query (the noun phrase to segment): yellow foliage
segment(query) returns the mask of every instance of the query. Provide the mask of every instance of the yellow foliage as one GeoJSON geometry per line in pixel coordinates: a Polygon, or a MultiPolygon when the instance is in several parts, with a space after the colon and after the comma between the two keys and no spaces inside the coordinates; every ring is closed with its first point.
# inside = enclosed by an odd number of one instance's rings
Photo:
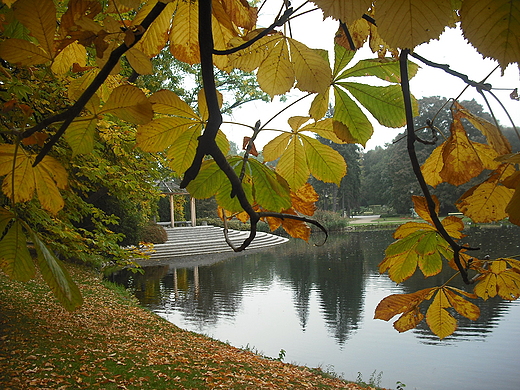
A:
{"type": "Polygon", "coordinates": [[[2,185],[2,192],[14,202],[25,202],[31,200],[34,196],[35,190],[42,207],[46,210],[55,214],[63,208],[64,202],[59,191],[67,186],[67,173],[64,167],[55,159],[49,156],[45,156],[43,160],[36,167],[32,167],[35,156],[27,153],[14,145],[4,144],[0,144],[0,176],[5,176],[2,185]]]}

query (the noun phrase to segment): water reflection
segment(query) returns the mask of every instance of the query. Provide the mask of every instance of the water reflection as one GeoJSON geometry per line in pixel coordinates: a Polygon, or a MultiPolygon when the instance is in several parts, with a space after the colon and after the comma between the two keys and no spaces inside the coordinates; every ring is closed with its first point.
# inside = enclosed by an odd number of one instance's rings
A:
{"type": "MultiPolygon", "coordinates": [[[[147,267],[144,275],[122,273],[116,276],[117,281],[130,287],[143,305],[182,327],[207,334],[241,347],[251,343],[269,356],[276,356],[281,347],[288,351],[288,358],[308,365],[333,364],[341,374],[343,367],[366,365],[365,375],[369,375],[374,369],[383,370],[382,366],[399,376],[395,379],[405,381],[414,376],[410,371],[418,372],[415,388],[434,388],[420,383],[436,383],[435,389],[452,388],[453,378],[439,378],[438,371],[448,372],[452,370],[448,356],[462,352],[452,348],[468,341],[486,341],[513,307],[520,309],[518,304],[492,299],[480,304],[481,316],[477,323],[457,316],[460,328],[451,336],[440,342],[423,323],[410,333],[398,334],[389,323],[372,320],[375,304],[388,294],[415,291],[445,281],[450,270],[427,280],[418,275],[398,286],[385,276],[379,276],[377,266],[383,257],[385,247],[392,242],[391,231],[355,232],[333,237],[323,246],[317,247],[298,240],[263,252],[235,257],[212,265],[176,269],[175,264],[147,267]],[[431,349],[424,350],[424,361],[418,345],[428,348],[443,346],[441,355],[432,355],[431,349]],[[392,365],[396,355],[396,351],[401,351],[398,361],[406,362],[406,368],[392,365]],[[426,359],[433,359],[430,379],[424,367],[426,359]],[[404,356],[410,347],[408,361],[404,356]]],[[[520,229],[499,227],[491,230],[472,229],[470,245],[482,246],[484,254],[490,253],[496,256],[510,256],[520,252],[517,238],[520,229]]],[[[511,365],[511,359],[520,355],[514,344],[500,341],[495,337],[494,341],[507,362],[494,359],[491,364],[512,373],[499,373],[501,383],[520,383],[520,378],[511,365]]],[[[481,359],[456,380],[469,379],[483,369],[478,364],[490,364],[481,359]]],[[[520,337],[520,324],[511,338],[520,337]]],[[[466,288],[461,281],[455,281],[455,287],[466,288]]],[[[345,374],[350,378],[355,378],[357,372],[345,374]]],[[[384,386],[394,387],[396,380],[384,386]]],[[[494,350],[487,354],[493,357],[494,350]]]]}
{"type": "MultiPolygon", "coordinates": [[[[221,316],[233,317],[241,307],[243,298],[252,287],[268,289],[277,279],[290,287],[301,330],[305,332],[309,319],[312,292],[317,293],[322,317],[334,339],[341,345],[360,327],[368,281],[374,278],[379,279],[379,287],[392,293],[416,291],[429,286],[438,285],[447,279],[453,270],[447,268],[440,274],[426,280],[418,274],[397,287],[384,276],[379,275],[377,267],[383,256],[384,250],[392,240],[391,231],[376,231],[372,232],[355,232],[331,237],[325,246],[313,246],[301,241],[294,241],[289,244],[259,253],[249,254],[209,266],[177,269],[174,264],[147,267],[144,275],[120,273],[115,280],[132,289],[142,304],[154,311],[161,310],[181,312],[187,321],[205,324],[217,324],[221,316]]],[[[475,322],[459,316],[459,328],[454,334],[442,341],[438,340],[423,322],[414,332],[423,343],[445,345],[458,340],[472,338],[483,339],[498,323],[507,310],[501,299],[491,299],[480,304],[481,314],[479,321],[475,322]]],[[[471,233],[485,254],[495,250],[494,256],[517,254],[519,246],[516,240],[510,239],[512,228],[498,228],[492,230],[494,237],[499,237],[503,245],[494,249],[490,246],[497,242],[489,236],[489,230],[474,229],[471,233]]],[[[458,288],[469,289],[460,280],[458,288]]]]}

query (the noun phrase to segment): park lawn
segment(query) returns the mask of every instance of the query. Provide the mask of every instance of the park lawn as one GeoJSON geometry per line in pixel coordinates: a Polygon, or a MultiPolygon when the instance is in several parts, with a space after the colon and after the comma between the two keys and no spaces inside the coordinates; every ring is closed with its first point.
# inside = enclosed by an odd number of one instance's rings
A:
{"type": "Polygon", "coordinates": [[[0,388],[5,389],[203,389],[211,388],[242,389],[331,389],[336,388],[359,389],[364,387],[335,378],[320,371],[269,359],[192,332],[183,330],[138,305],[136,300],[124,291],[108,286],[92,271],[77,265],[67,265],[84,298],[83,307],[72,313],[65,311],[56,301],[40,277],[25,283],[13,282],[0,272],[0,388]]]}

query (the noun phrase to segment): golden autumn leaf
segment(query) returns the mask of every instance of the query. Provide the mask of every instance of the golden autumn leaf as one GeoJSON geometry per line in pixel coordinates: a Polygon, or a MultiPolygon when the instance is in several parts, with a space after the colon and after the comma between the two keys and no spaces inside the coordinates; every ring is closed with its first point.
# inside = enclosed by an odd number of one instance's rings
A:
{"type": "Polygon", "coordinates": [[[442,339],[452,334],[457,329],[457,321],[447,310],[451,305],[447,295],[445,288],[439,288],[436,293],[435,296],[426,313],[426,321],[432,332],[442,339]]]}
{"type": "Polygon", "coordinates": [[[25,202],[31,200],[34,196],[35,191],[43,208],[48,211],[55,214],[63,208],[64,202],[59,191],[67,186],[67,173],[64,167],[56,160],[49,156],[45,156],[41,162],[35,167],[32,166],[35,156],[26,153],[20,149],[16,150],[16,145],[2,144],[0,147],[0,176],[5,176],[2,185],[2,190],[6,196],[10,198],[15,202],[25,202]]]}
{"type": "Polygon", "coordinates": [[[152,104],[153,110],[154,112],[162,114],[179,116],[187,118],[194,118],[197,116],[191,107],[173,92],[172,91],[163,89],[156,92],[150,96],[149,100],[152,104]]]}
{"type": "Polygon", "coordinates": [[[322,54],[318,50],[309,48],[305,45],[293,39],[289,38],[291,61],[293,64],[295,77],[297,81],[296,87],[302,91],[314,93],[321,93],[326,91],[332,81],[332,72],[328,62],[322,54]]]}
{"type": "Polygon", "coordinates": [[[372,1],[368,0],[313,0],[316,5],[321,8],[324,14],[324,18],[330,17],[348,24],[357,19],[361,18],[363,14],[368,12],[369,8],[371,7],[372,1]]]}
{"type": "Polygon", "coordinates": [[[470,112],[457,102],[455,100],[454,105],[457,110],[457,116],[466,119],[486,136],[489,145],[499,154],[506,154],[511,152],[511,145],[507,139],[495,125],[482,118],[475,115],[470,112]]]}
{"type": "Polygon", "coordinates": [[[499,221],[507,217],[505,209],[513,196],[514,190],[508,188],[494,181],[486,181],[469,189],[459,200],[456,205],[460,211],[477,223],[499,221]]]}
{"type": "Polygon", "coordinates": [[[447,287],[445,291],[446,296],[451,306],[461,315],[471,320],[475,321],[479,318],[480,314],[480,308],[474,304],[460,296],[459,294],[471,297],[472,298],[476,298],[477,296],[473,294],[468,294],[461,290],[451,287],[447,287]]]}
{"type": "Polygon", "coordinates": [[[450,0],[385,0],[377,3],[375,15],[378,31],[382,39],[390,46],[394,48],[411,49],[422,43],[427,42],[432,39],[437,39],[449,23],[452,17],[452,5],[450,0]]]}
{"type": "Polygon", "coordinates": [[[0,56],[7,61],[13,64],[18,64],[27,66],[43,64],[51,60],[50,56],[38,46],[30,42],[20,39],[13,38],[0,42],[0,56]]]}
{"type": "Polygon", "coordinates": [[[104,106],[101,109],[100,114],[112,113],[124,120],[137,124],[146,124],[152,120],[153,114],[152,105],[144,93],[141,89],[131,85],[122,85],[113,90],[104,106]]]}
{"type": "Polygon", "coordinates": [[[482,275],[477,280],[474,290],[475,294],[485,300],[492,298],[498,295],[503,299],[510,300],[517,300],[520,296],[520,271],[518,267],[512,267],[511,263],[515,264],[515,260],[511,259],[499,259],[491,262],[489,269],[483,271],[482,275]]]}
{"type": "Polygon", "coordinates": [[[134,47],[126,52],[126,57],[131,67],[140,75],[153,74],[153,67],[149,57],[141,51],[134,47]]]}
{"type": "Polygon", "coordinates": [[[516,225],[520,225],[520,186],[519,184],[516,188],[510,201],[506,207],[505,212],[507,213],[510,222],[516,224],[516,225]]]}
{"type": "MultiPolygon", "coordinates": [[[[199,113],[202,120],[205,121],[209,118],[209,114],[208,107],[206,100],[205,91],[203,87],[202,89],[200,89],[197,95],[198,101],[198,103],[199,113]]],[[[217,96],[217,99],[219,104],[219,108],[221,108],[223,103],[223,96],[219,91],[215,91],[217,96]]]]}
{"type": "Polygon", "coordinates": [[[520,61],[520,5],[517,1],[503,0],[495,0],[493,1],[479,0],[463,2],[460,10],[461,28],[466,39],[485,57],[489,57],[498,61],[503,70],[508,64],[520,61]]]}
{"type": "Polygon", "coordinates": [[[77,42],[73,42],[65,47],[56,57],[53,61],[51,68],[52,71],[57,74],[63,74],[70,70],[73,64],[75,63],[84,68],[86,64],[87,53],[86,48],[82,45],[78,44],[77,42]]]}
{"type": "Polygon", "coordinates": [[[309,216],[313,215],[317,208],[315,204],[319,199],[319,196],[310,183],[306,183],[295,192],[291,192],[291,202],[295,210],[300,213],[309,216]]]}
{"type": "Polygon", "coordinates": [[[257,73],[257,79],[261,89],[272,97],[288,92],[293,86],[295,79],[295,74],[289,53],[289,48],[286,38],[280,37],[278,41],[270,51],[260,66],[257,73]]]}
{"type": "MultiPolygon", "coordinates": [[[[408,294],[393,294],[384,298],[384,299],[380,301],[375,310],[374,318],[388,321],[398,314],[412,312],[416,312],[420,303],[429,298],[434,288],[428,288],[408,294]]],[[[412,328],[418,323],[417,322],[412,328]]]]}
{"type": "Polygon", "coordinates": [[[442,143],[442,144],[436,147],[421,167],[421,171],[427,184],[435,188],[439,184],[443,182],[443,180],[439,173],[442,169],[444,165],[443,156],[443,150],[446,143],[442,143]]]}
{"type": "MultiPolygon", "coordinates": [[[[278,43],[283,34],[277,32],[273,32],[265,36],[264,36],[248,47],[235,53],[229,55],[229,64],[231,67],[240,69],[247,72],[251,72],[260,66],[274,46],[278,43]]],[[[265,29],[256,29],[241,37],[235,37],[229,42],[229,46],[233,47],[237,47],[247,42],[255,37],[265,29]]]]}
{"type": "MultiPolygon", "coordinates": [[[[161,50],[165,47],[168,41],[169,37],[171,21],[174,12],[177,5],[176,1],[167,4],[165,8],[144,33],[142,37],[134,47],[144,53],[150,58],[151,58],[159,54],[161,50]]],[[[141,7],[137,16],[133,19],[133,24],[137,25],[142,22],[142,18],[149,13],[155,4],[153,1],[149,1],[141,7]]]]}
{"type": "Polygon", "coordinates": [[[169,37],[170,51],[174,57],[181,61],[191,64],[199,63],[200,59],[198,35],[199,26],[198,25],[198,2],[184,1],[178,1],[169,37]]]}
{"type": "Polygon", "coordinates": [[[233,0],[220,0],[226,12],[229,16],[231,20],[236,26],[241,27],[247,30],[253,29],[256,24],[257,18],[258,9],[249,5],[247,1],[233,0]]]}
{"type": "Polygon", "coordinates": [[[41,47],[51,58],[54,57],[54,40],[57,23],[56,16],[56,8],[52,0],[18,0],[13,6],[14,12],[17,19],[29,30],[31,35],[36,38],[41,47]]]}
{"type": "Polygon", "coordinates": [[[442,150],[443,166],[439,174],[443,181],[457,186],[462,184],[477,176],[483,171],[484,167],[482,162],[467,134],[464,129],[461,120],[455,117],[450,128],[451,135],[445,144],[442,150]]]}
{"type": "Polygon", "coordinates": [[[317,94],[314,98],[309,111],[309,115],[316,121],[322,118],[327,114],[330,96],[330,89],[328,89],[323,93],[317,94]]]}
{"type": "MultiPolygon", "coordinates": [[[[290,236],[294,238],[299,238],[308,241],[310,237],[311,232],[310,228],[305,222],[289,218],[283,218],[267,217],[266,219],[272,232],[281,226],[290,236]]],[[[293,209],[283,210],[282,213],[287,214],[298,215],[293,209]]]]}
{"type": "MultiPolygon", "coordinates": [[[[419,217],[433,225],[429,210],[427,201],[425,197],[421,196],[413,195],[412,199],[414,206],[414,208],[419,217]]],[[[435,204],[434,210],[436,214],[439,214],[440,204],[436,196],[432,196],[433,201],[435,204]]]]}

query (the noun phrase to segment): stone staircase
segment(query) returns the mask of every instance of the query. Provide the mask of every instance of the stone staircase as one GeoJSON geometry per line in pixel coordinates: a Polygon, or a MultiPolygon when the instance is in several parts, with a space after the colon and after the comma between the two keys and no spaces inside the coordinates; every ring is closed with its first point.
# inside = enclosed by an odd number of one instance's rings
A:
{"type": "MultiPolygon", "coordinates": [[[[197,226],[193,227],[185,227],[165,228],[168,238],[167,242],[163,244],[154,244],[154,251],[149,258],[152,260],[158,260],[182,257],[229,252],[235,253],[226,242],[224,237],[223,228],[212,226],[197,226]]],[[[263,232],[257,232],[256,237],[246,250],[258,249],[283,244],[289,240],[286,238],[263,232]]],[[[228,236],[232,243],[237,247],[248,237],[249,231],[240,231],[228,229],[228,236]]]]}

